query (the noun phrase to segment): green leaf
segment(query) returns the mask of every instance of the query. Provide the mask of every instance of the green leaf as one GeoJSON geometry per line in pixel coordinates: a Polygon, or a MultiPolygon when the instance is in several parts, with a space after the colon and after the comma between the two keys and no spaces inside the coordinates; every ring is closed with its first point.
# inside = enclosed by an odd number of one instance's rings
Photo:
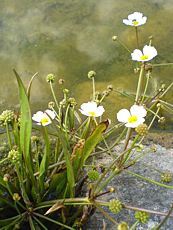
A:
{"type": "Polygon", "coordinates": [[[44,127],[42,127],[43,129],[44,138],[45,142],[45,148],[43,157],[40,165],[39,172],[39,183],[41,191],[41,193],[43,193],[44,187],[44,181],[48,167],[50,154],[50,147],[49,140],[46,128],[44,127]]]}
{"type": "Polygon", "coordinates": [[[67,172],[65,171],[66,172],[61,172],[54,175],[51,181],[49,189],[49,193],[51,192],[55,192],[56,190],[56,194],[58,198],[62,198],[62,194],[63,195],[67,185],[67,172]]]}
{"type": "Polygon", "coordinates": [[[102,140],[102,137],[103,131],[104,133],[107,128],[109,124],[109,121],[107,120],[103,122],[102,122],[97,126],[93,132],[87,139],[85,143],[81,158],[81,162],[80,167],[81,169],[85,163],[85,162],[92,152],[98,143],[102,140]]]}
{"type": "Polygon", "coordinates": [[[30,94],[32,83],[35,77],[37,76],[38,72],[36,72],[32,77],[27,88],[27,92],[28,100],[30,99],[30,94]]]}
{"type": "Polygon", "coordinates": [[[1,220],[0,221],[0,225],[1,227],[7,225],[12,223],[10,222],[15,222],[17,220],[22,217],[22,215],[19,215],[9,218],[1,220]]]}
{"type": "Polygon", "coordinates": [[[74,192],[75,182],[73,169],[69,151],[69,144],[65,135],[62,130],[61,131],[58,127],[57,129],[58,135],[62,145],[63,149],[63,151],[66,163],[67,171],[67,180],[69,187],[70,192],[70,196],[72,197],[74,196],[74,192]]]}
{"type": "Polygon", "coordinates": [[[34,187],[36,186],[34,174],[33,169],[33,165],[30,153],[30,142],[32,127],[32,123],[30,107],[26,91],[24,86],[19,75],[18,74],[15,70],[13,70],[15,74],[18,84],[19,89],[20,107],[21,113],[20,132],[20,149],[22,152],[25,164],[24,167],[28,169],[26,171],[28,178],[30,178],[34,187]]]}

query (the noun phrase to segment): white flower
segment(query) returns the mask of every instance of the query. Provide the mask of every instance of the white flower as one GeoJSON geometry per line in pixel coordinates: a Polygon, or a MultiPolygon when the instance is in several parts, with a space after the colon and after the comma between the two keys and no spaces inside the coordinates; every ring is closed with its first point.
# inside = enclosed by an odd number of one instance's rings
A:
{"type": "Polygon", "coordinates": [[[123,23],[127,25],[134,26],[136,27],[142,25],[146,23],[147,19],[147,17],[142,15],[144,14],[139,12],[135,12],[132,14],[128,15],[128,19],[123,19],[123,23]]]}
{"type": "Polygon", "coordinates": [[[54,119],[56,115],[53,111],[47,109],[47,110],[44,111],[46,112],[39,111],[35,114],[32,116],[32,119],[37,122],[37,126],[38,125],[46,126],[49,125],[51,122],[52,124],[51,119],[54,119]]]}
{"type": "Polygon", "coordinates": [[[104,110],[103,106],[98,106],[97,108],[97,103],[92,101],[91,102],[85,103],[84,102],[81,106],[81,109],[79,109],[81,113],[87,116],[92,117],[98,117],[102,115],[105,110],[104,110]]]}
{"type": "Polygon", "coordinates": [[[143,48],[143,53],[141,50],[137,49],[134,50],[133,53],[131,53],[132,60],[141,62],[145,62],[150,60],[154,58],[156,55],[157,57],[157,50],[152,46],[145,45],[143,48]]]}
{"type": "Polygon", "coordinates": [[[147,112],[143,106],[135,105],[134,105],[130,108],[130,112],[126,109],[121,109],[117,114],[117,118],[119,122],[125,123],[125,126],[128,127],[135,128],[141,124],[144,123],[145,119],[143,118],[146,116],[147,112]]]}

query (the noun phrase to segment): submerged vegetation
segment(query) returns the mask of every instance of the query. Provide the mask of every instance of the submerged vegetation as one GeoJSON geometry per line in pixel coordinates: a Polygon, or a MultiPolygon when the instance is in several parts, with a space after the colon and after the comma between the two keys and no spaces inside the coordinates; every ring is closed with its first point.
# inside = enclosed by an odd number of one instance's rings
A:
{"type": "MultiPolygon", "coordinates": [[[[115,89],[110,84],[101,95],[96,90],[95,80],[96,76],[96,71],[89,71],[88,77],[91,82],[93,94],[91,99],[78,108],[76,99],[71,97],[69,90],[65,88],[64,79],[56,79],[54,74],[47,75],[46,80],[54,100],[48,103],[48,108],[44,111],[39,111],[32,115],[30,107],[30,100],[31,88],[37,73],[32,77],[26,89],[18,73],[14,70],[19,89],[20,109],[18,113],[6,109],[0,116],[0,124],[6,132],[7,140],[4,150],[1,145],[0,165],[4,168],[0,174],[0,229],[81,229],[91,215],[97,209],[107,218],[114,223],[117,229],[134,229],[138,222],[144,223],[148,221],[150,213],[158,215],[156,211],[130,206],[122,202],[115,193],[115,198],[107,201],[101,198],[106,194],[115,192],[115,188],[109,186],[110,181],[124,171],[127,172],[135,163],[139,161],[143,154],[140,150],[143,140],[150,130],[155,120],[163,124],[166,120],[159,114],[163,109],[173,114],[173,105],[165,100],[165,96],[172,87],[173,83],[167,86],[163,85],[154,92],[147,92],[154,64],[148,62],[157,56],[157,50],[152,45],[152,40],[150,36],[149,45],[144,46],[143,51],[140,50],[138,27],[144,25],[148,19],[141,13],[135,12],[122,22],[135,28],[137,47],[131,54],[132,61],[136,61],[135,72],[139,77],[135,95],[125,94],[133,99],[130,110],[123,108],[117,113],[118,123],[112,122],[108,119],[104,120],[103,116],[105,109],[102,104],[103,100],[115,89]],[[116,216],[123,209],[135,210],[135,223],[130,227],[128,223],[123,222],[117,223],[116,216]],[[113,159],[110,165],[100,165],[96,157],[106,154],[113,159]],[[63,98],[57,98],[54,85],[57,80],[62,91],[63,98]],[[114,147],[123,142],[123,149],[119,152],[115,151],[114,147]],[[107,207],[115,215],[114,219],[103,208],[107,207]]],[[[161,181],[155,181],[149,178],[133,173],[136,177],[169,189],[173,189],[173,185],[168,185],[172,180],[172,174],[168,172],[160,172],[161,181]]],[[[155,229],[159,229],[171,214],[172,210],[172,205],[168,213],[161,213],[165,218],[155,229]]],[[[113,36],[113,41],[118,41],[129,53],[129,50],[117,36],[113,36]]]]}

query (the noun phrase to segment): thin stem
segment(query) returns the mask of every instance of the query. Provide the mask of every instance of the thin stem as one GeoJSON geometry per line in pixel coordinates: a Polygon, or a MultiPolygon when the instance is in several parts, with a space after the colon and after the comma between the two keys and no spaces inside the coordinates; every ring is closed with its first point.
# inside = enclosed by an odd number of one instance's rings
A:
{"type": "Polygon", "coordinates": [[[59,110],[59,106],[54,92],[53,86],[51,80],[50,82],[50,86],[53,97],[58,110],[59,110]]]}
{"type": "Polygon", "coordinates": [[[165,217],[162,221],[154,230],[158,230],[162,227],[161,226],[165,225],[164,224],[170,216],[173,210],[173,204],[172,204],[170,209],[165,217]]]}
{"type": "Polygon", "coordinates": [[[147,78],[144,91],[143,96],[141,102],[142,104],[145,98],[148,87],[149,82],[151,73],[149,70],[146,77],[147,78]]]}
{"type": "Polygon", "coordinates": [[[149,182],[153,184],[155,184],[161,187],[164,187],[169,189],[173,189],[173,186],[171,186],[158,182],[153,180],[149,178],[147,178],[141,175],[135,173],[131,171],[126,171],[127,173],[137,177],[141,179],[149,182]]]}
{"type": "Polygon", "coordinates": [[[118,39],[117,38],[117,42],[122,46],[130,53],[131,53],[131,52],[127,46],[122,42],[118,39]]]}
{"type": "Polygon", "coordinates": [[[144,65],[143,63],[141,66],[139,77],[137,88],[136,96],[135,101],[135,103],[139,103],[138,102],[141,92],[143,78],[144,66],[144,65]]]}
{"type": "Polygon", "coordinates": [[[92,77],[92,81],[93,91],[93,102],[95,99],[95,81],[94,77],[92,77]]]}
{"type": "Polygon", "coordinates": [[[8,140],[9,148],[12,149],[12,143],[10,134],[9,129],[8,123],[6,123],[6,128],[7,138],[8,140]]]}
{"type": "Polygon", "coordinates": [[[136,37],[137,47],[139,50],[139,39],[138,32],[138,28],[139,27],[135,26],[135,31],[136,37]]]}
{"type": "Polygon", "coordinates": [[[154,64],[151,66],[155,67],[164,66],[170,65],[173,65],[173,63],[162,63],[158,64],[154,64]]]}

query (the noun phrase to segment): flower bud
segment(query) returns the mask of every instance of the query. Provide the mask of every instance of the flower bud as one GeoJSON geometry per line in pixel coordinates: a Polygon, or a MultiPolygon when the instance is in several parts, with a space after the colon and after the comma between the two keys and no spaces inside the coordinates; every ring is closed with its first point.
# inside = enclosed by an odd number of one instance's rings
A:
{"type": "Polygon", "coordinates": [[[158,123],[164,124],[166,120],[165,117],[160,117],[158,121],[158,123]]]}
{"type": "Polygon", "coordinates": [[[41,139],[37,136],[31,136],[31,142],[33,142],[34,144],[34,142],[38,144],[40,140],[41,139]]]}
{"type": "Polygon", "coordinates": [[[5,182],[8,182],[10,179],[10,175],[9,174],[5,174],[3,178],[4,183],[5,182]]]}
{"type": "Polygon", "coordinates": [[[20,160],[20,155],[18,151],[13,149],[8,153],[8,159],[14,164],[18,163],[20,160]]]}
{"type": "Polygon", "coordinates": [[[145,212],[141,211],[137,211],[136,210],[135,215],[136,220],[137,220],[142,223],[144,224],[148,222],[149,216],[149,214],[145,212]]]}
{"type": "Polygon", "coordinates": [[[118,36],[114,36],[116,35],[112,36],[112,40],[115,41],[118,39],[118,36]]]}
{"type": "Polygon", "coordinates": [[[161,181],[164,182],[168,183],[172,181],[173,177],[173,174],[169,172],[165,172],[161,174],[161,181]]]}
{"type": "Polygon", "coordinates": [[[61,78],[62,79],[59,79],[58,83],[60,84],[58,85],[63,85],[65,81],[65,80],[61,78]]]}
{"type": "Polygon", "coordinates": [[[0,116],[0,125],[6,126],[8,124],[12,123],[14,119],[14,112],[10,110],[5,110],[5,112],[4,110],[0,116]]]}
{"type": "Polygon", "coordinates": [[[142,124],[141,124],[135,128],[135,130],[138,134],[142,136],[146,136],[148,133],[148,126],[144,123],[142,124]]]}
{"type": "Polygon", "coordinates": [[[123,207],[122,208],[122,204],[120,200],[116,199],[113,199],[109,201],[109,210],[114,213],[117,214],[121,211],[123,207]]]}
{"type": "Polygon", "coordinates": [[[69,90],[65,88],[64,90],[63,88],[63,93],[66,94],[70,93],[69,92],[69,90]]]}
{"type": "Polygon", "coordinates": [[[134,73],[137,74],[140,70],[140,68],[134,68],[134,73]]]}
{"type": "Polygon", "coordinates": [[[113,86],[112,85],[108,85],[107,88],[108,91],[112,91],[113,90],[113,86]]]}
{"type": "Polygon", "coordinates": [[[95,77],[96,76],[96,72],[92,70],[88,72],[88,78],[91,79],[95,77]]]}
{"type": "Polygon", "coordinates": [[[153,69],[152,64],[148,63],[147,63],[144,65],[144,69],[147,71],[152,72],[152,67],[153,69]]]}
{"type": "Polygon", "coordinates": [[[46,78],[47,82],[49,83],[53,83],[55,79],[55,78],[54,74],[48,74],[46,78]]]}
{"type": "Polygon", "coordinates": [[[54,108],[55,104],[56,103],[52,101],[48,103],[48,108],[50,109],[54,108]]]}
{"type": "Polygon", "coordinates": [[[98,171],[94,170],[92,170],[88,172],[88,177],[91,181],[95,181],[99,178],[99,174],[98,171]]]}
{"type": "Polygon", "coordinates": [[[21,198],[19,194],[18,193],[14,193],[13,196],[13,200],[15,201],[19,201],[21,198]]]}
{"type": "Polygon", "coordinates": [[[120,222],[122,223],[118,224],[117,229],[118,230],[128,230],[129,228],[126,222],[120,222]]]}
{"type": "Polygon", "coordinates": [[[70,98],[69,97],[68,102],[70,105],[71,106],[76,106],[77,104],[76,100],[74,99],[76,98],[70,98]]]}

